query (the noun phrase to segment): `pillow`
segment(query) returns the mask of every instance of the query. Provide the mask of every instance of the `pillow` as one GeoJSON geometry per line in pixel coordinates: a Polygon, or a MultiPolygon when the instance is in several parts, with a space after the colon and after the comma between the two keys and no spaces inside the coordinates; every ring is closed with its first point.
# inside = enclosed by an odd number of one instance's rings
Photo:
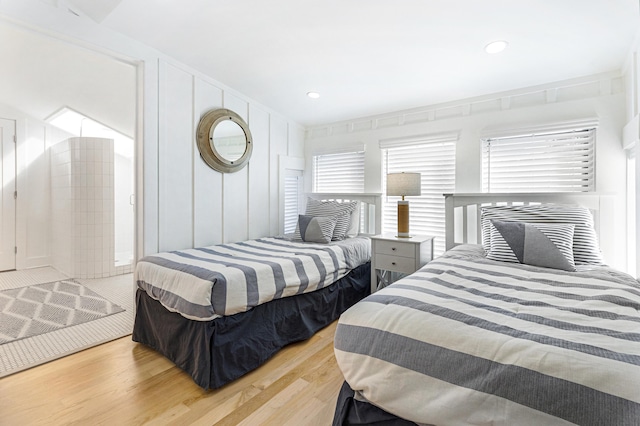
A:
{"type": "Polygon", "coordinates": [[[510,221],[519,221],[529,223],[555,223],[575,225],[573,241],[573,257],[576,265],[603,265],[604,263],[599,247],[591,213],[588,209],[581,206],[546,204],[538,205],[504,206],[489,206],[481,208],[481,219],[482,243],[486,252],[490,247],[490,220],[494,219],[510,221]]]}
{"type": "Polygon", "coordinates": [[[491,226],[490,237],[490,248],[486,257],[492,260],[525,264],[568,271],[576,271],[572,248],[573,244],[575,224],[554,224],[532,223],[501,221],[494,219],[490,221],[491,226]]]}
{"type": "MultiPolygon", "coordinates": [[[[337,217],[337,221],[334,231],[333,229],[332,241],[341,240],[345,238],[351,224],[351,216],[357,205],[357,201],[345,203],[339,203],[335,201],[319,201],[308,197],[305,215],[311,216],[332,217],[337,217]]],[[[295,234],[295,238],[300,238],[299,230],[297,227],[295,234]]]]}
{"type": "Polygon", "coordinates": [[[302,240],[306,242],[329,243],[331,240],[332,235],[337,222],[336,217],[323,217],[315,216],[299,215],[298,226],[302,240]]]}
{"type": "Polygon", "coordinates": [[[350,222],[351,220],[350,227],[345,235],[348,237],[357,237],[360,231],[360,215],[361,203],[356,201],[356,207],[353,211],[351,215],[350,222]]]}

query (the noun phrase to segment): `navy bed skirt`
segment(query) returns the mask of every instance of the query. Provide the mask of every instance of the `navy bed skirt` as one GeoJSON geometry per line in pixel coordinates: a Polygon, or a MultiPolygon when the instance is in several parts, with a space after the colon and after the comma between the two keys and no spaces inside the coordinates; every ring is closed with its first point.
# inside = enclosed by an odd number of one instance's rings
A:
{"type": "Polygon", "coordinates": [[[338,397],[332,426],[372,425],[381,426],[416,426],[416,423],[402,419],[375,406],[367,402],[359,401],[353,398],[355,393],[348,384],[344,382],[338,397]]]}
{"type": "Polygon", "coordinates": [[[291,343],[308,339],[316,332],[334,321],[347,309],[370,293],[370,262],[353,270],[346,276],[321,290],[276,300],[257,306],[249,311],[208,321],[193,321],[167,310],[157,301],[149,297],[144,291],[138,290],[136,294],[136,315],[132,337],[134,341],[147,345],[162,354],[193,377],[194,381],[204,389],[217,388],[259,367],[283,347],[291,343]]]}

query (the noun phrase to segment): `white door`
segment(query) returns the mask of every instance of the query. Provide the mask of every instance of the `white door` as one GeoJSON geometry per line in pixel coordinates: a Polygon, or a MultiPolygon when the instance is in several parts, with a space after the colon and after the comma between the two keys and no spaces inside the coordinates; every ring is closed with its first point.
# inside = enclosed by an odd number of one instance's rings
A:
{"type": "Polygon", "coordinates": [[[3,271],[15,269],[16,263],[16,231],[16,201],[15,197],[16,185],[16,164],[15,121],[0,118],[0,200],[1,204],[0,213],[0,271],[3,271]]]}

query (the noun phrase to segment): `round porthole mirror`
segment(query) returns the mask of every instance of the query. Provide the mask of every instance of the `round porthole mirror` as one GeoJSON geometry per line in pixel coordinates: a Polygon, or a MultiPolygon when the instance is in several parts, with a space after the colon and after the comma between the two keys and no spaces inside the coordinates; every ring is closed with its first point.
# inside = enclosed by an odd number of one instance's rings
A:
{"type": "Polygon", "coordinates": [[[215,109],[204,114],[198,125],[196,135],[197,146],[204,161],[212,168],[220,172],[235,172],[241,170],[249,161],[252,151],[252,138],[247,124],[237,113],[227,109],[215,109]]]}

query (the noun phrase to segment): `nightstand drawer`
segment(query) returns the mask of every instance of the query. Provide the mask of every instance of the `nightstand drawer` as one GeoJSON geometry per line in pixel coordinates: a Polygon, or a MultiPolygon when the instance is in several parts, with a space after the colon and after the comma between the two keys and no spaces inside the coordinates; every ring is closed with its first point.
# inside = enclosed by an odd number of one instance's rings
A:
{"type": "Polygon", "coordinates": [[[411,257],[411,258],[406,257],[396,256],[381,254],[377,254],[376,259],[376,269],[388,270],[391,271],[400,272],[408,274],[414,273],[416,269],[415,258],[411,257]]]}
{"type": "Polygon", "coordinates": [[[375,250],[377,254],[383,254],[395,256],[409,257],[414,260],[416,253],[416,249],[414,244],[399,243],[394,241],[386,241],[380,240],[375,242],[375,250]]]}

